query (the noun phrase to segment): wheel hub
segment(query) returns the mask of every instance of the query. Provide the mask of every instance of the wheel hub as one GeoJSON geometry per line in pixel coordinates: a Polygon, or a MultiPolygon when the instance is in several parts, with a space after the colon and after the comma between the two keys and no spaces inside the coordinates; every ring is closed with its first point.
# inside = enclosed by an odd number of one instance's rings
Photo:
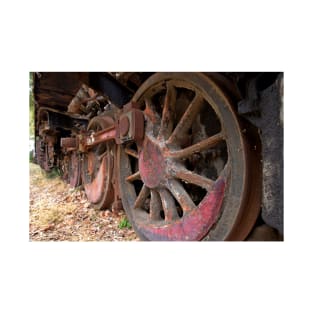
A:
{"type": "Polygon", "coordinates": [[[139,156],[139,167],[140,175],[142,179],[146,186],[150,188],[154,188],[160,185],[165,178],[166,172],[166,164],[163,155],[162,151],[158,145],[152,141],[147,137],[144,143],[143,148],[139,156]]]}

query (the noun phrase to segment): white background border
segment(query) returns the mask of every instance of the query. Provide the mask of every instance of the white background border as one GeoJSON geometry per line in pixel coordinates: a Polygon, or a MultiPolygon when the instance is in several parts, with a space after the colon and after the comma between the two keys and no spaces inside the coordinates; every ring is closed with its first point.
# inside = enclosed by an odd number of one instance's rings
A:
{"type": "Polygon", "coordinates": [[[1,312],[163,312],[267,312],[311,312],[313,307],[311,299],[312,269],[311,239],[312,205],[308,197],[311,193],[312,161],[311,155],[312,85],[311,11],[307,1],[245,1],[115,1],[111,3],[102,1],[55,1],[51,2],[41,1],[3,1],[0,9],[1,37],[1,95],[2,175],[1,208],[1,283],[1,312]],[[285,139],[284,157],[285,167],[285,243],[279,243],[101,243],[30,243],[28,237],[28,71],[144,71],[285,71],[285,97],[284,101],[285,139]]]}

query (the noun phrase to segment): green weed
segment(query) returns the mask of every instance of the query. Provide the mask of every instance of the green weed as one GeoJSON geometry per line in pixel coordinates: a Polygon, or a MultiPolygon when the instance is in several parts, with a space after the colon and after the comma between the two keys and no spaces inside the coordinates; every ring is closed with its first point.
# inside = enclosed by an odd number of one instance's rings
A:
{"type": "Polygon", "coordinates": [[[53,179],[57,177],[60,177],[61,174],[59,169],[57,168],[52,168],[52,170],[48,172],[45,172],[45,175],[47,179],[53,179]]]}
{"type": "Polygon", "coordinates": [[[121,229],[126,228],[130,229],[132,227],[130,223],[126,217],[123,217],[120,221],[118,227],[121,229]]]}

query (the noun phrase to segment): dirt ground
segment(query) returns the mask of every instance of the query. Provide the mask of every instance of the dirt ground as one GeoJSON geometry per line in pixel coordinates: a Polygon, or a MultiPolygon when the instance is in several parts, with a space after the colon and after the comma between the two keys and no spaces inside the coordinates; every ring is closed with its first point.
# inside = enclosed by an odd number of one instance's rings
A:
{"type": "Polygon", "coordinates": [[[30,241],[130,241],[139,240],[128,222],[124,211],[114,214],[110,211],[95,210],[88,202],[82,187],[72,188],[61,180],[59,176],[48,175],[36,164],[30,163],[30,185],[29,208],[29,237],[30,241]]]}

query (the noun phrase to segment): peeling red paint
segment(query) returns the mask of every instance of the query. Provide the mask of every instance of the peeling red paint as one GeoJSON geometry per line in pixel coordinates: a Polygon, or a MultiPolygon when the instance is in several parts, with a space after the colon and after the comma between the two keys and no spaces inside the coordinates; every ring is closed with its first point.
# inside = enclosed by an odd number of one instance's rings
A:
{"type": "Polygon", "coordinates": [[[163,226],[149,225],[139,225],[139,229],[145,236],[151,240],[159,240],[194,241],[199,240],[204,237],[216,221],[219,215],[224,197],[225,187],[225,178],[220,177],[215,183],[213,188],[203,199],[196,210],[194,210],[179,220],[168,225],[163,226]]]}
{"type": "Polygon", "coordinates": [[[142,151],[139,156],[139,167],[141,178],[144,182],[149,188],[153,188],[159,185],[160,181],[163,179],[165,172],[165,162],[161,152],[158,146],[152,143],[149,139],[145,139],[144,146],[142,151]]]}

